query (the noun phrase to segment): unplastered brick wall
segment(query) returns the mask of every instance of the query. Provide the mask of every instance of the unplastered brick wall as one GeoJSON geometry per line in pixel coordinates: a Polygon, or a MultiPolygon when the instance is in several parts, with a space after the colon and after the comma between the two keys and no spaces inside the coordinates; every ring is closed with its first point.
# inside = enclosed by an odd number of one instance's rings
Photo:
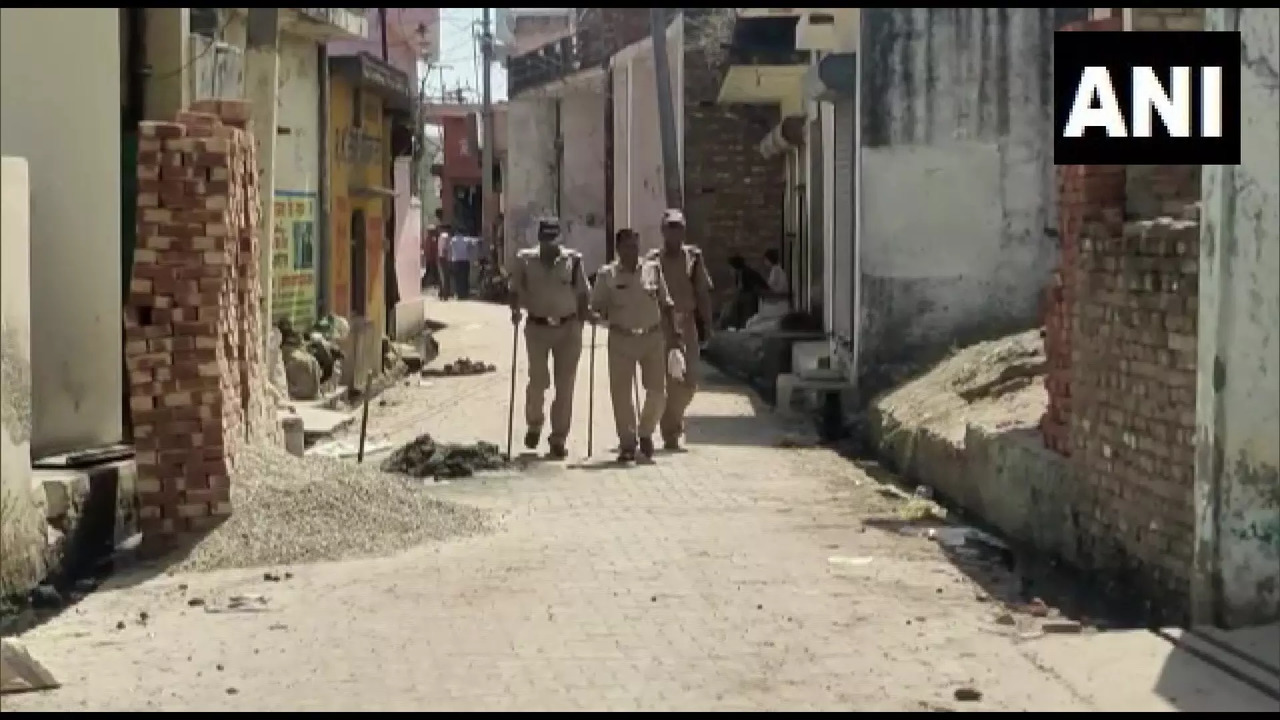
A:
{"type": "Polygon", "coordinates": [[[1141,31],[1200,31],[1204,29],[1204,8],[1128,8],[1129,20],[1126,30],[1141,31]]]}
{"type": "Polygon", "coordinates": [[[1081,535],[1089,564],[1125,581],[1156,605],[1152,609],[1174,621],[1182,618],[1188,599],[1194,525],[1193,491],[1199,236],[1198,220],[1163,217],[1158,219],[1128,221],[1120,233],[1102,223],[1082,231],[1075,275],[1073,319],[1072,409],[1070,419],[1072,458],[1081,487],[1081,535]]]}
{"type": "MultiPolygon", "coordinates": [[[[1060,261],[1046,289],[1042,305],[1047,363],[1046,387],[1049,405],[1041,423],[1042,433],[1047,447],[1064,455],[1070,455],[1069,421],[1072,403],[1072,309],[1075,299],[1075,276],[1081,232],[1101,223],[1107,232],[1118,232],[1123,221],[1125,205],[1125,168],[1118,166],[1060,166],[1056,169],[1059,207],[1059,225],[1060,261]]],[[[1086,21],[1071,22],[1060,29],[1070,32],[1118,31],[1123,28],[1123,19],[1117,15],[1086,21]]]]}
{"type": "Polygon", "coordinates": [[[746,105],[723,105],[717,101],[721,79],[720,47],[728,41],[733,24],[717,13],[733,12],[726,8],[684,8],[684,189],[689,238],[702,248],[716,288],[716,301],[721,304],[732,294],[733,286],[728,259],[736,253],[757,266],[766,249],[780,249],[782,236],[785,175],[784,157],[766,158],[757,150],[761,141],[781,120],[777,107],[746,105]]]}
{"type": "Polygon", "coordinates": [[[230,489],[235,473],[237,452],[248,436],[279,441],[273,401],[267,390],[261,306],[258,173],[247,101],[198,101],[171,122],[144,122],[139,126],[137,247],[124,319],[132,421],[137,456],[140,527],[147,551],[161,552],[175,545],[185,534],[209,529],[232,512],[230,489]]]}

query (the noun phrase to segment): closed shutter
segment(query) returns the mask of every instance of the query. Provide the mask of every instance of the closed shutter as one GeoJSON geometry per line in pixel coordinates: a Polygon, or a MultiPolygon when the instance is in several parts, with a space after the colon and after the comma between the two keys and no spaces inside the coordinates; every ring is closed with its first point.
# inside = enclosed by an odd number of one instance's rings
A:
{"type": "Polygon", "coordinates": [[[836,258],[834,262],[835,278],[833,298],[833,328],[837,342],[851,350],[854,330],[854,302],[856,287],[855,267],[856,261],[854,210],[856,206],[854,192],[855,137],[854,130],[855,104],[851,98],[834,104],[835,131],[834,146],[835,171],[834,178],[835,213],[834,246],[836,258]]]}
{"type": "Polygon", "coordinates": [[[824,228],[822,202],[824,197],[823,182],[823,158],[824,150],[820,116],[809,123],[808,146],[809,151],[806,192],[807,196],[807,256],[805,266],[805,284],[801,300],[806,311],[812,312],[821,301],[822,293],[823,252],[824,243],[823,232],[824,228]]]}

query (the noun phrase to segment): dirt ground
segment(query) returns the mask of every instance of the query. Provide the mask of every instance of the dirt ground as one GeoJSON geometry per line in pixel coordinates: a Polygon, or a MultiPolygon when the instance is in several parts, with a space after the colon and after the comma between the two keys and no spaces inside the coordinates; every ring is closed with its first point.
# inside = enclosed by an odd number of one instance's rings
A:
{"type": "MultiPolygon", "coordinates": [[[[797,435],[739,388],[712,376],[691,410],[689,451],[659,456],[654,464],[618,469],[603,459],[614,442],[603,377],[604,351],[597,351],[594,458],[585,462],[588,362],[581,369],[570,463],[530,460],[522,470],[434,485],[438,497],[492,510],[502,521],[494,534],[431,544],[379,559],[138,578],[125,577],[20,639],[64,684],[60,690],[3,698],[4,711],[806,710],[911,711],[1171,711],[1231,686],[1214,675],[1182,680],[1175,694],[1160,688],[1164,659],[1152,654],[1101,677],[1094,670],[1127,655],[1107,651],[1110,633],[1044,634],[1046,623],[1065,620],[1004,607],[1019,589],[996,553],[947,551],[920,526],[928,508],[876,480],[875,474],[824,448],[774,446],[797,435]],[[1086,651],[1100,658],[1081,668],[1071,659],[1086,651]]],[[[416,379],[389,390],[371,412],[371,438],[399,443],[425,431],[443,441],[505,441],[512,337],[503,307],[432,302],[429,314],[449,324],[440,334],[441,363],[463,355],[497,364],[497,373],[469,377],[416,379]]]]}

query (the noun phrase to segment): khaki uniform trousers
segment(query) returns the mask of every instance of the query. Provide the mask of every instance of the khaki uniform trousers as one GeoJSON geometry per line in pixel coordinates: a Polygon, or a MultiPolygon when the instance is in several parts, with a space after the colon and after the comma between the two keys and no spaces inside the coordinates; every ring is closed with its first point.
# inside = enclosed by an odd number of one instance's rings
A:
{"type": "MultiPolygon", "coordinates": [[[[700,348],[694,315],[691,313],[678,316],[682,340],[682,348],[685,358],[686,372],[683,380],[666,376],[667,389],[665,406],[660,423],[662,437],[668,441],[676,441],[685,433],[685,414],[695,395],[700,377],[700,348]]],[[[663,369],[665,375],[666,369],[664,356],[663,369]]]]}
{"type": "Polygon", "coordinates": [[[582,323],[578,320],[555,326],[527,323],[524,330],[528,360],[528,381],[526,389],[525,409],[527,429],[541,432],[545,420],[544,411],[546,391],[554,384],[554,396],[550,411],[551,430],[548,440],[554,443],[564,443],[570,431],[575,383],[578,365],[582,350],[582,323]]]}
{"type": "Polygon", "coordinates": [[[661,329],[656,329],[637,335],[615,329],[610,331],[608,343],[608,364],[609,386],[620,451],[635,451],[639,438],[652,436],[657,427],[666,400],[666,345],[661,329]],[[645,393],[638,419],[633,400],[633,387],[638,366],[645,393]]]}

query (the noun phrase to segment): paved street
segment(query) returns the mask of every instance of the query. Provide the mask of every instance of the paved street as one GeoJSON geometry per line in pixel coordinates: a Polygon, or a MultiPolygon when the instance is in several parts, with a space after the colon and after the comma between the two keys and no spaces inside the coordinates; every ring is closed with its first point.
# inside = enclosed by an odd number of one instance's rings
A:
{"type": "MultiPolygon", "coordinates": [[[[267,583],[259,570],[154,579],[125,589],[97,593],[24,640],[66,685],[56,692],[5,698],[5,710],[202,711],[617,710],[1124,710],[1099,698],[1108,688],[1069,682],[1036,658],[1049,644],[1083,639],[1049,637],[1021,644],[993,622],[994,604],[928,540],[864,527],[864,519],[890,515],[899,504],[851,463],[825,450],[771,448],[784,430],[739,389],[714,378],[693,406],[691,451],[660,456],[654,465],[619,470],[594,461],[581,469],[539,462],[524,473],[441,486],[441,496],[496,509],[506,519],[497,534],[424,548],[390,558],[272,569],[292,577],[267,583]],[[198,596],[210,605],[236,594],[267,596],[265,611],[214,613],[187,603],[198,596]],[[960,687],[981,690],[979,702],[957,702],[960,687]]],[[[402,439],[424,429],[445,440],[503,439],[510,349],[505,309],[477,304],[432,304],[432,315],[450,324],[440,335],[443,361],[464,355],[497,363],[500,372],[482,377],[432,379],[430,386],[397,386],[373,412],[372,432],[402,439]]],[[[613,443],[602,369],[597,377],[596,452],[602,458],[613,443]]],[[[585,450],[584,422],[569,448],[574,459],[585,450]]],[[[586,418],[586,370],[584,362],[577,418],[586,418]]]]}

